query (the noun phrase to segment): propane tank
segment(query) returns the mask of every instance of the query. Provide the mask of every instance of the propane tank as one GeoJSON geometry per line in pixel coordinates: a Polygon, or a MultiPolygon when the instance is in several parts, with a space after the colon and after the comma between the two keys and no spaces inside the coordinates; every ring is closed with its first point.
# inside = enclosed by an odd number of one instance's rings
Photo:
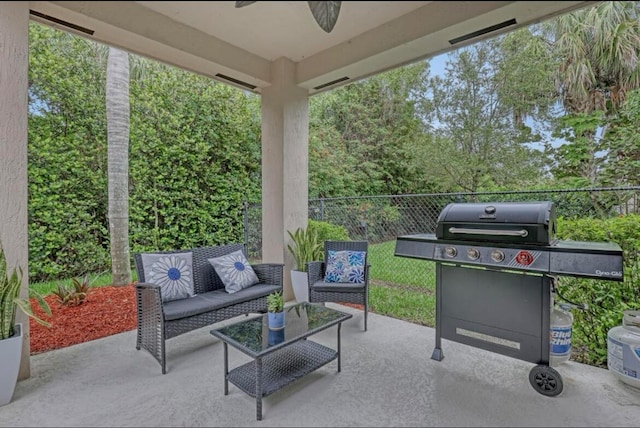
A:
{"type": "Polygon", "coordinates": [[[607,365],[609,370],[622,381],[627,384],[640,389],[640,311],[623,311],[623,322],[622,326],[614,327],[608,331],[607,350],[607,365]]]}
{"type": "Polygon", "coordinates": [[[556,366],[570,359],[572,347],[571,343],[573,316],[570,310],[573,305],[560,303],[553,306],[550,318],[550,366],[556,366]]]}

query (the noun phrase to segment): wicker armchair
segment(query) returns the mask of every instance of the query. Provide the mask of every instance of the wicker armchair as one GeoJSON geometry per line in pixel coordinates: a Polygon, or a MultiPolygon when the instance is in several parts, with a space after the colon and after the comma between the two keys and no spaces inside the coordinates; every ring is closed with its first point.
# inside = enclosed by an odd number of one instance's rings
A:
{"type": "Polygon", "coordinates": [[[307,270],[309,290],[309,299],[310,303],[341,302],[360,304],[364,305],[364,330],[367,330],[368,301],[369,287],[369,273],[370,267],[365,256],[365,262],[364,283],[360,284],[330,283],[324,281],[326,269],[326,262],[328,259],[328,251],[332,250],[337,251],[349,250],[350,251],[368,251],[368,241],[324,241],[324,261],[315,261],[307,263],[307,270]]]}

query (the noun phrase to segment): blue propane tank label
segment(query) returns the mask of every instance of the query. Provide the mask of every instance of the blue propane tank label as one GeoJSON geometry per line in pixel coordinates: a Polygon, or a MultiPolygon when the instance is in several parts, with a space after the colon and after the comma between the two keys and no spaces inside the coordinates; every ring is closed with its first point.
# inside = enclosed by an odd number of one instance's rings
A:
{"type": "Polygon", "coordinates": [[[609,337],[608,338],[608,368],[617,372],[622,375],[632,379],[640,379],[640,347],[633,347],[627,344],[609,337]]]}
{"type": "Polygon", "coordinates": [[[570,326],[568,327],[553,327],[551,330],[551,335],[550,352],[552,355],[561,356],[568,355],[571,350],[571,340],[572,330],[570,326]]]}

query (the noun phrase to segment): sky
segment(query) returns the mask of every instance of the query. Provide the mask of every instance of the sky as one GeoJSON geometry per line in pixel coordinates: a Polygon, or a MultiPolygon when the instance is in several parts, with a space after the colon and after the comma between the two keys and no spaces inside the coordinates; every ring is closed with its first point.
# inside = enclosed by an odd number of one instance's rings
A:
{"type": "Polygon", "coordinates": [[[446,53],[431,58],[429,59],[430,65],[430,75],[434,76],[439,75],[443,75],[444,73],[446,61],[448,60],[449,55],[446,53]]]}

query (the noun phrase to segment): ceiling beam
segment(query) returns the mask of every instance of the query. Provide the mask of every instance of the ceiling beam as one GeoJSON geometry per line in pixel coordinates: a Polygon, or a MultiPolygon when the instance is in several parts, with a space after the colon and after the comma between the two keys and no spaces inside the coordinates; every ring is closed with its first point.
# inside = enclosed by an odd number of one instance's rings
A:
{"type": "Polygon", "coordinates": [[[327,49],[299,62],[297,73],[297,83],[301,86],[307,88],[311,93],[336,87],[377,73],[441,54],[514,29],[528,26],[545,19],[597,3],[597,1],[520,1],[516,2],[508,1],[459,1],[455,2],[432,2],[416,10],[331,48],[327,49]],[[514,17],[517,23],[493,32],[486,33],[454,45],[449,41],[460,36],[513,19],[514,17]],[[326,84],[333,81],[337,81],[335,85],[326,84]]]}
{"type": "MultiPolygon", "coordinates": [[[[76,34],[178,67],[182,68],[247,89],[245,83],[251,86],[262,87],[270,84],[270,61],[200,31],[180,23],[131,1],[114,2],[110,1],[60,1],[46,2],[34,1],[30,3],[30,10],[94,31],[92,36],[82,32],[75,32],[76,34]],[[238,81],[220,79],[220,74],[238,81]]],[[[32,15],[32,19],[62,30],[74,32],[72,28],[32,15]]]]}

